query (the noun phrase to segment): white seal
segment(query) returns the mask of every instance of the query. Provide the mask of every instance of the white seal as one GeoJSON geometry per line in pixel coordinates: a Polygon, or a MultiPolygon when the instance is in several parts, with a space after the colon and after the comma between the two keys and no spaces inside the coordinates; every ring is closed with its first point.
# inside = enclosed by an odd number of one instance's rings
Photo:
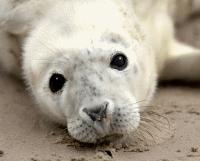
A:
{"type": "MultiPolygon", "coordinates": [[[[136,130],[140,122],[140,112],[145,109],[145,105],[151,100],[154,93],[157,81],[157,75],[162,79],[187,79],[192,80],[200,78],[198,65],[200,60],[200,51],[177,41],[174,37],[174,30],[173,25],[174,17],[178,17],[174,11],[176,2],[173,0],[158,1],[150,0],[62,0],[58,1],[50,0],[37,1],[33,0],[0,0],[0,62],[3,70],[14,73],[19,73],[20,65],[19,56],[22,61],[23,73],[24,78],[41,110],[52,119],[66,125],[71,136],[76,139],[82,142],[94,143],[103,137],[116,134],[123,135],[129,135],[136,130]]],[[[180,2],[186,4],[190,3],[196,7],[188,8],[188,15],[197,9],[200,4],[198,0],[180,2]]]]}

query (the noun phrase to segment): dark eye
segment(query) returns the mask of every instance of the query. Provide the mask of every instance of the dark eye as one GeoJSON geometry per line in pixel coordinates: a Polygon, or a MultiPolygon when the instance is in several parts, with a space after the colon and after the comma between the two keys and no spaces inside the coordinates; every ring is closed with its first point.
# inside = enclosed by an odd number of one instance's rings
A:
{"type": "Polygon", "coordinates": [[[120,71],[125,69],[126,68],[128,64],[128,60],[126,56],[124,56],[126,55],[120,52],[119,52],[115,54],[112,58],[110,65],[111,68],[115,69],[120,70],[120,71]]]}
{"type": "Polygon", "coordinates": [[[56,74],[56,73],[52,75],[49,82],[49,87],[52,92],[55,93],[61,90],[63,87],[66,81],[65,77],[61,74],[56,74]]]}

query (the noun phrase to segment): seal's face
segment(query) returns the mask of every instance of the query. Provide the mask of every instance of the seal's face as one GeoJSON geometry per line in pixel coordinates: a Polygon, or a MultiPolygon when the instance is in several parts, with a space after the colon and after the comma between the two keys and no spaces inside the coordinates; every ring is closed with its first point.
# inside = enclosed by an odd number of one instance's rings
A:
{"type": "Polygon", "coordinates": [[[24,69],[26,78],[37,101],[40,105],[41,109],[51,117],[64,123],[67,123],[68,130],[72,137],[82,142],[87,142],[94,143],[103,137],[115,134],[129,134],[135,130],[139,125],[141,104],[139,102],[143,100],[149,100],[154,90],[155,82],[155,76],[153,62],[148,62],[152,59],[142,41],[140,42],[135,38],[130,36],[121,23],[120,19],[116,19],[120,28],[114,29],[110,25],[99,28],[95,26],[95,22],[93,26],[93,31],[88,30],[88,26],[79,30],[74,26],[72,34],[61,34],[59,29],[64,26],[53,23],[49,24],[49,20],[44,23],[42,22],[36,30],[31,35],[26,44],[24,58],[24,69]],[[148,68],[145,67],[147,62],[148,68]]]}
{"type": "MultiPolygon", "coordinates": [[[[64,76],[66,80],[65,84],[63,84],[63,92],[61,95],[61,104],[68,105],[68,107],[64,106],[67,120],[68,131],[72,136],[81,141],[86,142],[96,142],[98,139],[107,135],[116,134],[123,134],[134,130],[139,125],[139,109],[136,103],[136,100],[127,84],[127,75],[130,71],[134,75],[135,73],[134,68],[129,60],[125,50],[120,49],[110,50],[111,48],[106,47],[107,42],[90,49],[82,49],[77,51],[69,60],[72,60],[71,67],[65,67],[71,70],[68,75],[64,76]]],[[[54,77],[54,73],[53,75],[50,77],[54,77]]]]}

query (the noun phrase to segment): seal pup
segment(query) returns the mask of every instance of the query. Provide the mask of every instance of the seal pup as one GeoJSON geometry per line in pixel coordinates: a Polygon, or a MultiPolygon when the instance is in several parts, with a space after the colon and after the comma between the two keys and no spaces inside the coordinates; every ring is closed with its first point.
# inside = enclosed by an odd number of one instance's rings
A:
{"type": "MultiPolygon", "coordinates": [[[[49,118],[66,125],[71,136],[76,139],[82,142],[93,143],[106,136],[115,135],[130,135],[136,130],[140,123],[140,112],[145,109],[145,105],[152,99],[155,91],[158,78],[166,80],[175,79],[181,79],[194,80],[199,79],[200,68],[198,67],[200,59],[200,54],[199,50],[179,42],[175,39],[173,22],[181,19],[176,11],[176,0],[62,0],[58,1],[50,0],[45,0],[41,1],[37,0],[0,0],[0,63],[3,70],[19,75],[20,71],[20,65],[22,63],[23,77],[42,112],[49,116],[49,118]]],[[[195,11],[200,8],[200,4],[198,0],[189,1],[189,0],[180,2],[187,10],[182,20],[195,11]],[[190,2],[192,7],[187,7],[190,2]]]]}

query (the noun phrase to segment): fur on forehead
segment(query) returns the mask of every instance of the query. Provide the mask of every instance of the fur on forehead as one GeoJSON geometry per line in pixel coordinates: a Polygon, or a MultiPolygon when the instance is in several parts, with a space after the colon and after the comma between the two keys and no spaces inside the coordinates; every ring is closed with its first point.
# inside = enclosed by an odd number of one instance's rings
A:
{"type": "Polygon", "coordinates": [[[90,63],[96,61],[104,63],[108,66],[111,58],[116,52],[120,51],[126,54],[136,52],[136,51],[130,49],[130,43],[128,43],[126,37],[125,40],[117,34],[112,33],[108,34],[106,33],[102,36],[88,36],[89,33],[83,33],[77,34],[71,37],[65,38],[61,37],[54,40],[47,39],[42,42],[41,43],[41,39],[36,40],[37,45],[35,45],[37,48],[31,50],[35,52],[29,56],[30,62],[29,60],[30,72],[32,78],[33,74],[36,80],[39,76],[45,72],[45,68],[47,68],[54,63],[61,64],[65,63],[66,67],[66,62],[70,62],[71,65],[75,65],[76,63],[85,62],[84,64],[90,63]],[[78,37],[84,37],[81,39],[78,37]]]}
{"type": "Polygon", "coordinates": [[[100,49],[109,49],[114,51],[121,50],[121,48],[127,48],[131,44],[135,44],[131,41],[135,40],[139,40],[138,38],[140,34],[139,29],[137,25],[137,20],[133,16],[129,17],[129,15],[124,13],[126,11],[123,7],[121,8],[112,1],[103,0],[101,1],[94,0],[95,2],[89,0],[84,2],[82,1],[70,1],[68,2],[62,1],[57,4],[59,7],[52,10],[39,22],[36,29],[31,32],[29,37],[26,42],[24,51],[24,68],[28,69],[25,74],[31,81],[34,80],[32,77],[36,77],[35,78],[35,81],[42,70],[37,70],[43,68],[47,62],[57,54],[70,49],[88,49],[89,46],[97,47],[100,49]],[[78,6],[76,3],[84,3],[78,6]],[[119,35],[114,33],[121,33],[119,35]],[[29,64],[25,63],[29,61],[29,64]],[[91,3],[86,3],[89,1],[91,3]],[[91,21],[86,21],[89,19],[91,21]]]}

